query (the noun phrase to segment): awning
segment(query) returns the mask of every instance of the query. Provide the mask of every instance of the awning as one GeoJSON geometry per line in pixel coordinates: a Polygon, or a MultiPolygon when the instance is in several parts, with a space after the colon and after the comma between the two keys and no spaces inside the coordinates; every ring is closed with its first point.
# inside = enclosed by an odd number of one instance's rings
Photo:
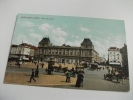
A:
{"type": "Polygon", "coordinates": [[[29,58],[23,58],[23,60],[29,60],[29,58]]]}
{"type": "Polygon", "coordinates": [[[108,64],[117,65],[122,65],[119,63],[110,63],[108,64]]]}
{"type": "Polygon", "coordinates": [[[19,56],[15,55],[11,55],[8,57],[13,58],[19,58],[19,56]]]}

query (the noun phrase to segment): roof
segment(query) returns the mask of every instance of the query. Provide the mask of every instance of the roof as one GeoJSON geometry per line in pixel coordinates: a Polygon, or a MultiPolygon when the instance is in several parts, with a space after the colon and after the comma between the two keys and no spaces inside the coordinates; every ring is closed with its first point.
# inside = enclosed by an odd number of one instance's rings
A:
{"type": "Polygon", "coordinates": [[[42,39],[39,43],[50,43],[50,39],[46,37],[42,39]]]}
{"type": "Polygon", "coordinates": [[[115,47],[111,47],[107,50],[119,50],[119,48],[115,47]]]}
{"type": "Polygon", "coordinates": [[[37,50],[37,47],[30,44],[24,43],[20,44],[21,45],[27,47],[31,49],[37,50]]]}
{"type": "Polygon", "coordinates": [[[63,47],[72,47],[70,45],[62,44],[63,47]]]}
{"type": "Polygon", "coordinates": [[[85,38],[81,44],[82,45],[93,45],[90,39],[89,38],[85,38]]]}
{"type": "Polygon", "coordinates": [[[39,49],[37,47],[33,46],[32,46],[30,48],[35,50],[39,49]]]}
{"type": "Polygon", "coordinates": [[[11,47],[18,47],[18,45],[13,45],[15,44],[11,45],[11,47]]]}

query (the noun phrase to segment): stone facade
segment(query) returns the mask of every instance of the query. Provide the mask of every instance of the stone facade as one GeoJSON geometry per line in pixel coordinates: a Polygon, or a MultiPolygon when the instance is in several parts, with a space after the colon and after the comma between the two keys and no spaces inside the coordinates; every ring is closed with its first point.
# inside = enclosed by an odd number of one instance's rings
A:
{"type": "Polygon", "coordinates": [[[128,63],[128,59],[127,46],[125,43],[124,45],[120,50],[120,51],[122,55],[122,62],[123,68],[127,77],[129,76],[129,72],[128,63]]]}
{"type": "Polygon", "coordinates": [[[96,61],[98,59],[99,55],[94,49],[94,48],[93,44],[90,39],[86,38],[85,38],[81,44],[81,45],[82,46],[78,47],[71,46],[64,44],[61,46],[53,46],[52,43],[51,43],[49,38],[46,37],[44,38],[39,42],[38,47],[38,59],[41,61],[47,61],[52,55],[55,58],[56,62],[63,63],[82,63],[80,62],[85,61],[89,63],[94,63],[94,61],[96,61]]]}
{"type": "Polygon", "coordinates": [[[24,60],[29,60],[29,58],[32,58],[32,60],[34,56],[37,55],[37,47],[31,45],[26,43],[23,43],[19,45],[13,45],[11,46],[9,58],[20,59],[24,59],[22,60],[26,59],[24,60]]]}
{"type": "Polygon", "coordinates": [[[110,47],[108,50],[109,64],[112,65],[118,65],[122,66],[122,56],[120,52],[120,49],[116,47],[110,47]]]}
{"type": "Polygon", "coordinates": [[[99,57],[98,61],[96,62],[99,64],[106,64],[106,59],[103,57],[99,57]]]}

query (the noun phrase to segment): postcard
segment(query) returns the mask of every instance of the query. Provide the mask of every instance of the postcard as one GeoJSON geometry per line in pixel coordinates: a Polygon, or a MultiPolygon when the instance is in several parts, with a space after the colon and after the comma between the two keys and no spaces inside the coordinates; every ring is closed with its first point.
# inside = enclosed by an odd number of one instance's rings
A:
{"type": "Polygon", "coordinates": [[[68,16],[48,15],[30,14],[18,14],[17,17],[10,49],[4,81],[5,84],[25,85],[32,86],[47,87],[67,89],[86,90],[112,91],[124,92],[128,92],[130,90],[129,77],[128,57],[126,39],[126,35],[124,23],[124,20],[109,19],[97,18],[84,17],[68,16]]]}

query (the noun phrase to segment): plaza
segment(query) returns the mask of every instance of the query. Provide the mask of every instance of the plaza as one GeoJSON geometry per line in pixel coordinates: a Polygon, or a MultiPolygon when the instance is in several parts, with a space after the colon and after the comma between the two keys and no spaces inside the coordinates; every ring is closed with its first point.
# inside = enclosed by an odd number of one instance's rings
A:
{"type": "MultiPolygon", "coordinates": [[[[120,83],[115,80],[111,81],[107,80],[104,79],[104,74],[108,73],[108,71],[105,66],[101,66],[104,67],[105,67],[105,69],[97,70],[90,70],[90,68],[85,68],[84,71],[84,83],[83,87],[78,88],[76,87],[75,86],[76,81],[77,77],[71,77],[71,82],[69,83],[65,82],[66,78],[65,74],[62,72],[53,72],[53,75],[47,75],[45,72],[45,68],[47,68],[47,63],[45,63],[44,67],[39,66],[39,77],[35,78],[36,80],[36,82],[32,81],[31,83],[29,82],[28,82],[30,78],[31,73],[31,69],[36,69],[36,65],[34,63],[30,62],[23,63],[19,69],[17,65],[15,65],[15,62],[10,62],[12,63],[8,63],[6,72],[5,77],[4,83],[9,84],[25,85],[32,86],[47,87],[69,89],[87,90],[91,90],[114,91],[125,92],[129,91],[129,79],[124,79],[123,84],[120,81],[120,83]]],[[[63,68],[64,67],[67,66],[70,70],[72,67],[76,67],[72,64],[61,64],[63,68]]],[[[57,65],[57,64],[58,63],[54,64],[57,65]]]]}

